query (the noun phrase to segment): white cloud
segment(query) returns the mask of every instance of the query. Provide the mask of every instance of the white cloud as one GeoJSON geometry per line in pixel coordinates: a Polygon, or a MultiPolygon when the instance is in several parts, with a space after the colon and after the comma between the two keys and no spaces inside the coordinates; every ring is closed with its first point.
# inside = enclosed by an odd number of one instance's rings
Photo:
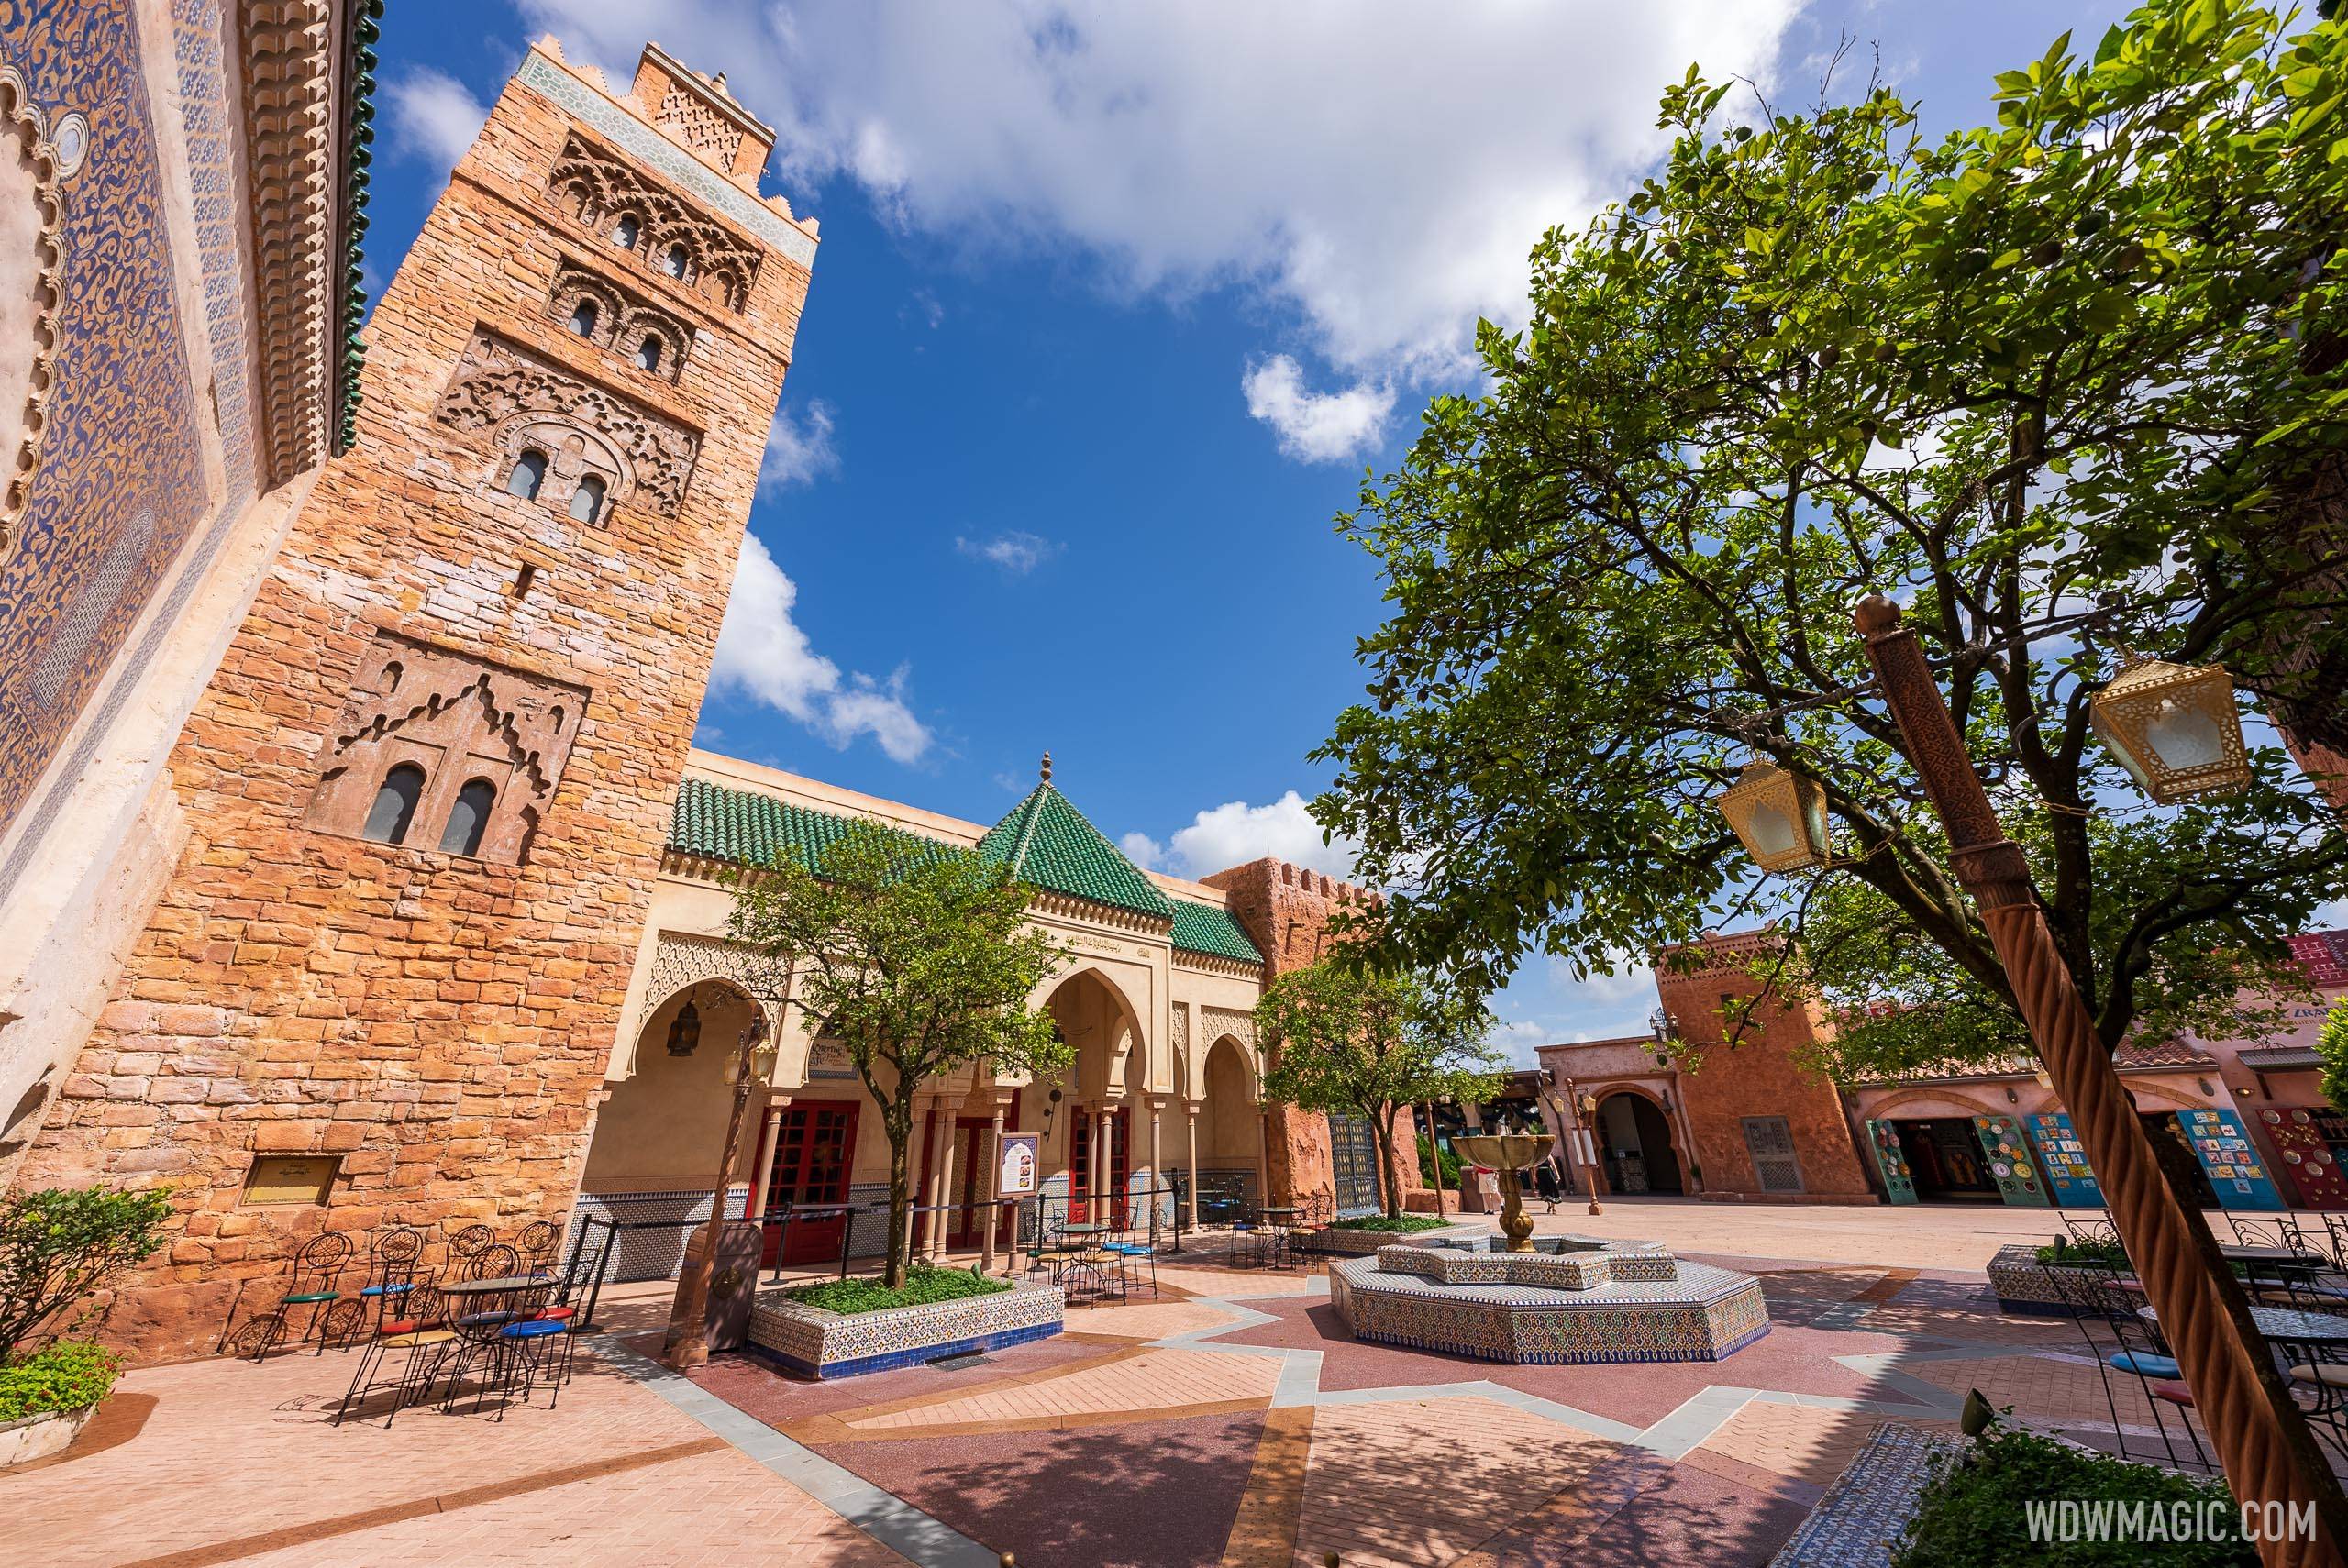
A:
{"type": "Polygon", "coordinates": [[[1339,392],[1323,394],[1306,390],[1300,364],[1288,355],[1279,354],[1249,367],[1241,378],[1249,414],[1273,427],[1282,453],[1303,461],[1339,461],[1362,454],[1381,437],[1396,398],[1392,386],[1361,382],[1339,392]]]}
{"type": "Polygon", "coordinates": [[[985,539],[973,539],[958,536],[955,541],[956,551],[967,558],[988,562],[1012,576],[1024,576],[1061,550],[1059,543],[1026,531],[1011,530],[985,539]]]}
{"type": "Polygon", "coordinates": [[[442,71],[428,67],[411,67],[387,82],[384,91],[392,110],[392,149],[397,156],[432,164],[444,173],[453,168],[473,143],[490,112],[460,81],[442,71]]]}
{"type": "Polygon", "coordinates": [[[1191,0],[1188,5],[1130,6],[1105,0],[996,0],[941,6],[919,0],[822,5],[802,0],[525,0],[526,9],[580,55],[627,69],[649,35],[687,62],[726,69],[735,97],[778,129],[780,167],[795,200],[835,175],[852,179],[902,227],[974,247],[1072,246],[1097,259],[1103,282],[1124,293],[1177,297],[1235,284],[1266,299],[1305,346],[1349,380],[1376,382],[1458,372],[1479,315],[1522,324],[1530,248],[1550,224],[1576,225],[1624,188],[1667,145],[1653,113],[1660,90],[1697,60],[1716,81],[1735,72],[1767,81],[1798,0],[1684,0],[1648,6],[1421,4],[1414,0],[1191,0]]]}
{"type": "Polygon", "coordinates": [[[817,653],[792,617],[798,591],[760,539],[752,534],[745,537],[713,665],[711,690],[737,694],[762,703],[801,723],[836,748],[844,749],[859,735],[869,734],[891,758],[903,764],[919,760],[933,738],[905,701],[906,670],[901,667],[884,682],[861,674],[844,675],[836,664],[817,653]]]}
{"type": "Polygon", "coordinates": [[[1268,804],[1254,806],[1236,800],[1197,813],[1191,823],[1175,832],[1164,845],[1139,831],[1124,834],[1120,845],[1131,859],[1146,867],[1195,878],[1269,856],[1343,878],[1352,878],[1356,846],[1346,839],[1324,845],[1320,825],[1310,817],[1305,801],[1293,789],[1268,804]]]}
{"type": "Polygon", "coordinates": [[[763,497],[792,485],[810,483],[838,469],[840,460],[833,441],[835,420],[829,404],[818,399],[808,403],[803,421],[794,417],[788,405],[777,407],[761,462],[756,491],[763,497]]]}

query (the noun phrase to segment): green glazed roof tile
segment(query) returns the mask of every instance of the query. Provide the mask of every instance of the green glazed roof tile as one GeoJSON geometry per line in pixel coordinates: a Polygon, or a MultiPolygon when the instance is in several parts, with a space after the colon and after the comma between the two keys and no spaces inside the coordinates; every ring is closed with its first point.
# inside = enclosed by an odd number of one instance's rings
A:
{"type": "Polygon", "coordinates": [[[675,801],[668,844],[674,852],[757,867],[772,864],[780,853],[787,853],[805,866],[846,832],[849,819],[791,804],[774,798],[689,778],[682,781],[675,801]]]}
{"type": "Polygon", "coordinates": [[[987,833],[977,850],[991,862],[1009,865],[1016,876],[1034,886],[1125,910],[1171,919],[1174,908],[1164,893],[1048,782],[1043,783],[987,833]]]}
{"type": "Polygon", "coordinates": [[[1227,909],[1178,899],[1170,901],[1173,912],[1172,944],[1180,949],[1255,964],[1262,963],[1262,955],[1227,909]]]}

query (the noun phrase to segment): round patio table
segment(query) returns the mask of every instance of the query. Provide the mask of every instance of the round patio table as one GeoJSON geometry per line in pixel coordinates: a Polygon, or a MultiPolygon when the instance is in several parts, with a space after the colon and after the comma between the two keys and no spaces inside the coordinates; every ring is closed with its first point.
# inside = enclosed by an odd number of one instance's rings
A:
{"type": "MultiPolygon", "coordinates": [[[[2348,1319],[2325,1313],[2255,1305],[2249,1308],[2254,1325],[2263,1338],[2274,1342],[2326,1346],[2348,1346],[2348,1319]]],[[[2158,1323],[2157,1309],[2147,1305],[2137,1309],[2137,1315],[2146,1322],[2158,1323]]]]}
{"type": "Polygon", "coordinates": [[[1297,1206],[1257,1206],[1255,1211],[1259,1227],[1257,1242],[1258,1266],[1272,1267],[1288,1244],[1287,1225],[1300,1211],[1297,1206]]]}

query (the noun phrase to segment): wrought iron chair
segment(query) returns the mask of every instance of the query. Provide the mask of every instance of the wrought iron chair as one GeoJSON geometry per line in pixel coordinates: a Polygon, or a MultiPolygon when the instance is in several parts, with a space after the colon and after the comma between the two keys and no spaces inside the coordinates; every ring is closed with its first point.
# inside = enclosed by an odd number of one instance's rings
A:
{"type": "Polygon", "coordinates": [[[1150,1292],[1154,1298],[1159,1294],[1156,1271],[1157,1253],[1153,1208],[1153,1222],[1150,1228],[1151,1240],[1136,1240],[1130,1225],[1114,1238],[1104,1243],[1104,1250],[1118,1260],[1119,1270],[1126,1288],[1132,1287],[1137,1275],[1146,1270],[1150,1292]]]}
{"type": "Polygon", "coordinates": [[[504,1243],[493,1243],[482,1248],[466,1260],[464,1276],[469,1281],[513,1276],[521,1272],[520,1253],[515,1246],[504,1243]]]}
{"type": "Polygon", "coordinates": [[[356,1247],[348,1233],[331,1232],[312,1237],[294,1255],[285,1292],[275,1308],[256,1317],[257,1332],[249,1325],[256,1342],[251,1358],[257,1363],[285,1338],[294,1309],[306,1306],[311,1309],[296,1345],[316,1333],[323,1350],[330,1309],[342,1299],[338,1284],[356,1247]]]}
{"type": "Polygon", "coordinates": [[[405,1318],[397,1298],[410,1292],[419,1282],[419,1263],[425,1245],[424,1232],[413,1226],[394,1225],[378,1233],[371,1245],[367,1281],[358,1293],[356,1302],[341,1302],[336,1311],[356,1305],[359,1310],[346,1314],[338,1341],[346,1349],[359,1331],[368,1328],[371,1315],[375,1320],[373,1331],[379,1332],[383,1317],[405,1318]]]}
{"type": "Polygon", "coordinates": [[[2073,1242],[2109,1244],[2115,1247],[2120,1244],[2116,1228],[2108,1215],[2086,1215],[2061,1209],[2056,1215],[2073,1242]]]}
{"type": "Polygon", "coordinates": [[[437,1286],[421,1283],[396,1297],[379,1297],[377,1330],[362,1349],[360,1364],[331,1424],[339,1425],[355,1402],[363,1406],[374,1392],[374,1380],[394,1349],[409,1353],[393,1385],[393,1397],[385,1417],[388,1428],[400,1408],[426,1397],[441,1365],[449,1359],[458,1336],[448,1324],[446,1300],[437,1286]],[[384,1316],[387,1304],[396,1301],[399,1318],[384,1316]]]}
{"type": "Polygon", "coordinates": [[[475,1277],[469,1270],[470,1260],[482,1250],[496,1242],[494,1231],[486,1224],[476,1223],[460,1228],[449,1236],[447,1244],[450,1277],[464,1278],[475,1277]]]}
{"type": "Polygon", "coordinates": [[[2063,1282],[2086,1345],[2098,1363],[2119,1456],[2157,1459],[2172,1467],[2215,1474],[2216,1467],[2195,1423],[2193,1396],[2182,1379],[2181,1369],[2157,1329],[2140,1315],[2141,1286],[2114,1268],[2081,1267],[2054,1271],[2072,1277],[2063,1282]],[[2133,1455],[2130,1450],[2130,1424],[2119,1411],[2113,1379],[2114,1373],[2130,1379],[2143,1392],[2161,1452],[2156,1455],[2140,1446],[2133,1455]],[[2169,1411],[2173,1411],[2188,1452],[2182,1455],[2171,1434],[2169,1411]]]}
{"type": "Polygon", "coordinates": [[[562,1227],[550,1220],[540,1220],[525,1226],[517,1236],[515,1244],[523,1268],[529,1273],[548,1273],[557,1254],[563,1234],[562,1227]]]}

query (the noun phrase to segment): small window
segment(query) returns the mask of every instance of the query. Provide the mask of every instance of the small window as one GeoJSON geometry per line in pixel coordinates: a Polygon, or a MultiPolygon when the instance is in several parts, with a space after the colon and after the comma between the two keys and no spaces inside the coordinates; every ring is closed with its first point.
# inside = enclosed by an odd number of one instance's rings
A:
{"type": "Polygon", "coordinates": [[[662,263],[662,269],[669,277],[681,280],[686,276],[689,259],[687,248],[682,243],[671,245],[665,253],[662,263]]]}
{"type": "Polygon", "coordinates": [[[648,335],[642,339],[636,352],[635,362],[639,369],[648,372],[657,371],[660,363],[662,348],[659,338],[656,336],[648,335]]]}
{"type": "Polygon", "coordinates": [[[612,238],[614,244],[621,248],[634,249],[638,243],[640,229],[639,220],[634,215],[626,215],[619,219],[613,232],[612,238]]]}
{"type": "Polygon", "coordinates": [[[607,491],[607,485],[601,477],[591,474],[583,477],[572,493],[569,507],[569,515],[575,520],[592,523],[599,517],[607,491]]]}
{"type": "Polygon", "coordinates": [[[365,839],[390,845],[403,844],[426,778],[423,769],[413,763],[403,763],[393,767],[384,778],[362,830],[365,839]]]}
{"type": "Polygon", "coordinates": [[[495,798],[495,789],[485,778],[471,779],[460,789],[438,845],[443,852],[470,856],[478,855],[495,798]]]}
{"type": "Polygon", "coordinates": [[[577,304],[570,318],[570,328],[574,334],[582,337],[593,337],[598,317],[598,310],[595,302],[582,297],[577,304]]]}
{"type": "Polygon", "coordinates": [[[511,470],[505,486],[509,493],[526,500],[535,500],[538,494],[548,469],[548,458],[544,453],[534,448],[524,450],[511,470]]]}

